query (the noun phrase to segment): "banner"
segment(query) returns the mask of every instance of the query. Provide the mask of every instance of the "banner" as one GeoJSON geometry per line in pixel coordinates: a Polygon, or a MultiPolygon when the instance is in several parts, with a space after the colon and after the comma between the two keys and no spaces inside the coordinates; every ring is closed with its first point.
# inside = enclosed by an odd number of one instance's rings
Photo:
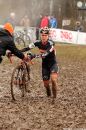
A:
{"type": "Polygon", "coordinates": [[[51,39],[56,42],[70,43],[77,44],[86,44],[86,33],[79,32],[75,31],[71,31],[62,29],[50,29],[50,39],[51,39]]]}
{"type": "Polygon", "coordinates": [[[77,44],[86,44],[86,33],[83,33],[79,32],[78,35],[78,39],[77,44]]]}
{"type": "MultiPolygon", "coordinates": [[[[50,37],[49,35],[50,39],[51,39],[56,42],[60,42],[67,43],[77,44],[86,45],[86,33],[83,32],[73,31],[61,29],[56,29],[50,28],[50,37]]],[[[32,42],[34,42],[36,39],[36,28],[34,27],[29,27],[28,30],[28,34],[30,37],[32,42]]],[[[21,30],[24,28],[20,27],[18,28],[17,26],[16,30],[21,30]]]]}

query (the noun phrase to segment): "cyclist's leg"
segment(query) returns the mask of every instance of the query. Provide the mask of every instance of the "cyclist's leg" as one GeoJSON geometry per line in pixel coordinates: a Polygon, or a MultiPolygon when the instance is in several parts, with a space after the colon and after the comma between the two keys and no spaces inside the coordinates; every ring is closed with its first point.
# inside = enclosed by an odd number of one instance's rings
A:
{"type": "Polygon", "coordinates": [[[46,92],[48,97],[51,96],[51,92],[49,84],[50,74],[50,72],[44,67],[42,67],[42,76],[45,89],[46,87],[46,92]]]}
{"type": "Polygon", "coordinates": [[[53,98],[56,98],[57,92],[57,77],[58,79],[57,73],[51,73],[51,77],[52,87],[53,98]]]}
{"type": "Polygon", "coordinates": [[[57,92],[57,85],[58,73],[58,68],[57,64],[54,64],[51,68],[51,74],[50,74],[52,85],[52,90],[53,98],[56,98],[57,92]]]}
{"type": "Polygon", "coordinates": [[[49,80],[45,81],[47,80],[43,80],[44,86],[46,88],[46,92],[48,97],[51,96],[51,92],[49,84],[49,80]]]}

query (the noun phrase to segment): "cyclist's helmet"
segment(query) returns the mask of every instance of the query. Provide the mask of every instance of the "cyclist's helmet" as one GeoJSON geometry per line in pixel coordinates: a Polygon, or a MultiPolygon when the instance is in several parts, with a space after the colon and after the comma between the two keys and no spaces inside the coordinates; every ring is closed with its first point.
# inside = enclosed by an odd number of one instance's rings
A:
{"type": "Polygon", "coordinates": [[[41,34],[49,34],[49,28],[47,27],[43,27],[45,28],[41,28],[40,31],[41,34]]]}
{"type": "Polygon", "coordinates": [[[4,27],[3,28],[7,30],[10,34],[13,34],[14,30],[13,26],[11,25],[13,24],[8,23],[4,24],[4,27]]]}

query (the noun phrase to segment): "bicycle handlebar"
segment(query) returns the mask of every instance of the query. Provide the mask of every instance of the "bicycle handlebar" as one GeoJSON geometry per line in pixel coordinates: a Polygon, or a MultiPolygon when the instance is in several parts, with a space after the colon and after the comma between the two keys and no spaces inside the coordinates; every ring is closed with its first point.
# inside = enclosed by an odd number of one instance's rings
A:
{"type": "Polygon", "coordinates": [[[32,60],[34,58],[41,58],[43,56],[40,54],[36,54],[28,53],[26,54],[30,56],[28,57],[32,60]]]}
{"type": "MultiPolygon", "coordinates": [[[[40,54],[32,54],[30,51],[28,54],[27,52],[28,60],[26,61],[30,61],[35,58],[41,58],[43,56],[40,54]]],[[[10,63],[13,63],[13,59],[11,58],[15,55],[13,54],[9,51],[8,52],[6,55],[10,61],[10,63]]]]}

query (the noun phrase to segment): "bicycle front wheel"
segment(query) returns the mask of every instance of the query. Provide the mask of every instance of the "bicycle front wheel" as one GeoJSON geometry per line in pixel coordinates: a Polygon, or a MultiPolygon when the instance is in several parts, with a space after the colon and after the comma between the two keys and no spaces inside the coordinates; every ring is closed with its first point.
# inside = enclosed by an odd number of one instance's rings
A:
{"type": "Polygon", "coordinates": [[[25,86],[25,81],[24,74],[24,70],[21,65],[19,67],[19,65],[15,67],[12,74],[11,81],[11,91],[12,99],[15,100],[20,98],[24,96],[25,86]]]}

